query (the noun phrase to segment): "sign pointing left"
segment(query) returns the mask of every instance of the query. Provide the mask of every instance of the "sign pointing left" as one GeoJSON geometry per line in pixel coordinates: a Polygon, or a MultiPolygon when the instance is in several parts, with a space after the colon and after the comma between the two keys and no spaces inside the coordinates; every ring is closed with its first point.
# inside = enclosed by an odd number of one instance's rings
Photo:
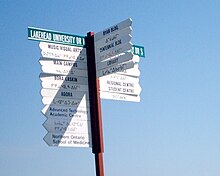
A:
{"type": "Polygon", "coordinates": [[[32,27],[28,27],[28,39],[32,40],[43,41],[54,43],[65,44],[65,45],[82,46],[80,47],[84,46],[85,42],[84,37],[82,36],[60,32],[49,30],[37,28],[32,27]]]}

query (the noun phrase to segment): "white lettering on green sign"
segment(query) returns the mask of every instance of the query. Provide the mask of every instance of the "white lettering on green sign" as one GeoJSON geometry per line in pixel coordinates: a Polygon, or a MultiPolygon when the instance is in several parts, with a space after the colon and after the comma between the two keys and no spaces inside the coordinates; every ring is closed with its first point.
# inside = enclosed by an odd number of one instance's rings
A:
{"type": "Polygon", "coordinates": [[[69,34],[58,32],[42,29],[30,27],[28,27],[28,39],[32,40],[43,41],[55,43],[64,44],[68,45],[79,46],[83,47],[85,43],[85,40],[83,36],[81,36],[69,34]]]}
{"type": "Polygon", "coordinates": [[[132,53],[135,55],[137,55],[141,57],[145,57],[145,53],[144,48],[143,46],[133,45],[132,48],[132,53]]]}

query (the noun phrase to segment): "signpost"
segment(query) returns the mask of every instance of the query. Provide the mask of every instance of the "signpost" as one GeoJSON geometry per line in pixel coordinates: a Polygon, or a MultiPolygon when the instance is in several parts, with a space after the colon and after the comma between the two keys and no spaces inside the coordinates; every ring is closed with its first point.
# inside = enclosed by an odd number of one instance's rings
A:
{"type": "Polygon", "coordinates": [[[42,56],[39,61],[41,65],[42,72],[39,77],[42,82],[42,88],[41,92],[42,98],[42,103],[45,105],[42,112],[47,119],[43,125],[48,132],[43,140],[50,146],[67,147],[92,147],[92,151],[95,155],[96,171],[96,176],[104,176],[104,170],[103,157],[104,149],[101,110],[100,98],[107,99],[140,102],[141,87],[139,81],[140,70],[138,68],[140,57],[145,57],[144,46],[134,45],[131,43],[132,37],[132,21],[130,18],[107,28],[97,33],[89,32],[86,37],[78,35],[31,27],[28,27],[28,39],[38,41],[42,56]]]}

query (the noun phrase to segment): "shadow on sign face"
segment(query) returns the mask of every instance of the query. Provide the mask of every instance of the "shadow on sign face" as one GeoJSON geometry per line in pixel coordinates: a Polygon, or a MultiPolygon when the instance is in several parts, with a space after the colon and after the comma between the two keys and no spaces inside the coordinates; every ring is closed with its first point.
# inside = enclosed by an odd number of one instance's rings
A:
{"type": "Polygon", "coordinates": [[[90,116],[89,101],[88,86],[87,63],[85,48],[41,42],[40,46],[42,50],[42,57],[39,62],[42,66],[42,73],[39,75],[42,82],[42,86],[41,95],[43,96],[42,101],[45,106],[42,110],[42,112],[47,118],[43,125],[48,132],[44,138],[45,142],[50,146],[75,147],[91,147],[91,137],[90,116]]]}

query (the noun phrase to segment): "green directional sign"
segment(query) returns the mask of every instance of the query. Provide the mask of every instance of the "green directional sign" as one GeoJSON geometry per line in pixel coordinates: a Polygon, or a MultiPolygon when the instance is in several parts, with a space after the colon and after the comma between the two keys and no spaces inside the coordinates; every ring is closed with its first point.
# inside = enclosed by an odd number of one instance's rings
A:
{"type": "Polygon", "coordinates": [[[144,48],[143,46],[135,45],[132,46],[132,51],[134,55],[137,55],[141,57],[145,57],[145,53],[144,48]]]}
{"type": "Polygon", "coordinates": [[[69,45],[78,46],[84,46],[85,42],[85,40],[83,36],[76,35],[64,33],[62,32],[58,32],[50,30],[37,28],[32,27],[28,27],[28,39],[32,40],[41,41],[49,42],[53,43],[69,45]]]}

